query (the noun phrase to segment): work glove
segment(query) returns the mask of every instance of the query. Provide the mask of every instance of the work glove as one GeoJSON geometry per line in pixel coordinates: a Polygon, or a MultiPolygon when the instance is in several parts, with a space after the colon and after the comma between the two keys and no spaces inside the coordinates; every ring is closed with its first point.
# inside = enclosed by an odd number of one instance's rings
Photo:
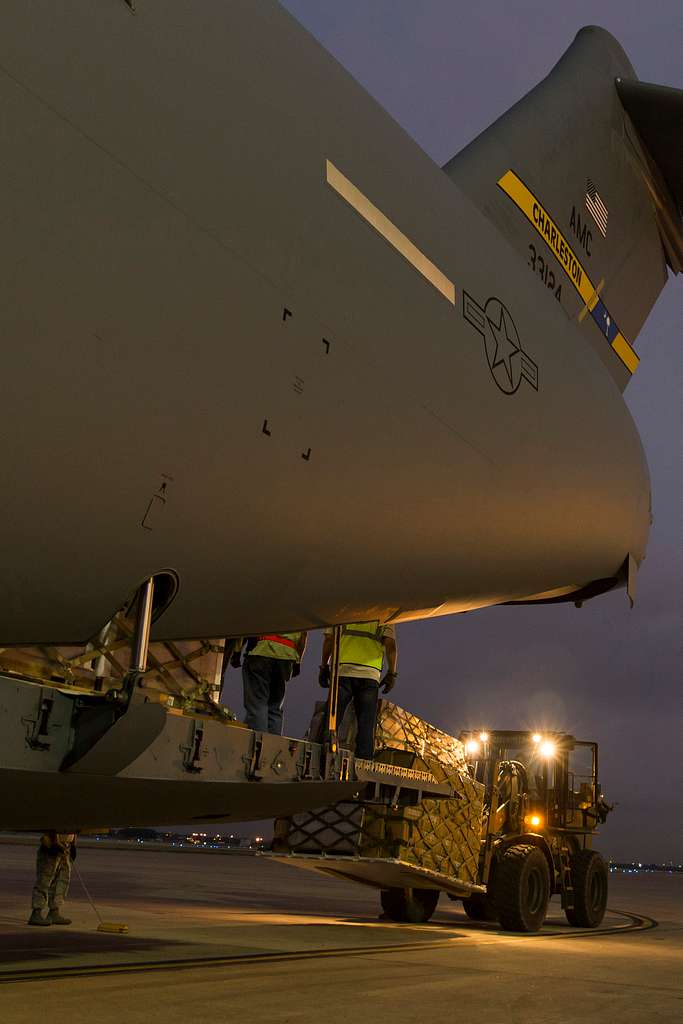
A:
{"type": "Polygon", "coordinates": [[[299,662],[295,662],[292,667],[292,672],[290,678],[294,678],[300,675],[301,667],[299,662]]]}
{"type": "Polygon", "coordinates": [[[389,693],[393,688],[396,682],[397,677],[397,673],[393,672],[387,671],[382,679],[380,684],[385,694],[389,693]]]}
{"type": "Polygon", "coordinates": [[[330,669],[328,665],[321,665],[319,671],[319,685],[323,688],[328,688],[330,683],[330,669]]]}
{"type": "Polygon", "coordinates": [[[230,658],[230,663],[231,667],[236,668],[240,668],[241,664],[241,650],[238,649],[233,652],[230,658]]]}

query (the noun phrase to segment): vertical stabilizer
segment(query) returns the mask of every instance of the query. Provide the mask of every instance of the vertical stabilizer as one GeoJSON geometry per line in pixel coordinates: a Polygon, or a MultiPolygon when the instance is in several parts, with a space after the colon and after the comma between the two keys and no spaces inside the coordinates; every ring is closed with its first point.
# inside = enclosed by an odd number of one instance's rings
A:
{"type": "MultiPolygon", "coordinates": [[[[668,135],[658,134],[656,117],[649,117],[650,136],[660,143],[646,142],[625,108],[622,95],[632,97],[640,86],[629,60],[615,39],[602,28],[584,28],[547,77],[443,168],[513,244],[545,290],[579,326],[623,389],[639,362],[632,345],[667,278],[667,264],[677,273],[683,264],[683,235],[676,187],[671,184],[671,161],[666,161],[668,135]]],[[[682,110],[683,92],[667,90],[667,126],[682,110]]],[[[650,115],[657,96],[648,96],[650,115]]]]}

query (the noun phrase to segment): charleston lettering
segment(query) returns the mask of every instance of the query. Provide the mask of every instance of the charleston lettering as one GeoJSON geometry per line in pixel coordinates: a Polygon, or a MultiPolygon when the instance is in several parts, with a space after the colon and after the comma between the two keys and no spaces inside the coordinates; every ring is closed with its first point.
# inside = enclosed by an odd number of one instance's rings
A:
{"type": "Polygon", "coordinates": [[[553,221],[544,209],[535,201],[532,210],[533,221],[537,228],[544,238],[558,260],[577,287],[580,290],[582,279],[582,270],[572,250],[553,221]]]}

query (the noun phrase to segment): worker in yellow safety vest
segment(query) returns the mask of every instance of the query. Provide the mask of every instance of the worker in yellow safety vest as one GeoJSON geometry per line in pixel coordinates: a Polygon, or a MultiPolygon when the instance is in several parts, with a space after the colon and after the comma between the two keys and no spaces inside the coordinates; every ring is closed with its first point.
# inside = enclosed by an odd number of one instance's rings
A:
{"type": "MultiPolygon", "coordinates": [[[[356,756],[371,759],[374,754],[374,734],[380,686],[386,694],[394,687],[397,677],[397,649],[394,625],[381,625],[378,620],[361,623],[351,623],[342,627],[340,649],[338,710],[338,724],[342,721],[347,706],[353,700],[357,721],[356,756]],[[386,656],[387,670],[382,678],[382,670],[386,656]]],[[[332,630],[328,628],[325,632],[319,678],[320,686],[329,687],[330,673],[330,662],[333,646],[332,630]]]]}
{"type": "MultiPolygon", "coordinates": [[[[300,674],[300,663],[305,651],[307,640],[307,632],[270,633],[257,636],[255,644],[249,643],[242,665],[245,717],[245,724],[254,730],[281,735],[283,727],[283,709],[287,684],[292,677],[300,674]]],[[[231,658],[231,664],[236,668],[239,664],[239,650],[231,658]]]]}

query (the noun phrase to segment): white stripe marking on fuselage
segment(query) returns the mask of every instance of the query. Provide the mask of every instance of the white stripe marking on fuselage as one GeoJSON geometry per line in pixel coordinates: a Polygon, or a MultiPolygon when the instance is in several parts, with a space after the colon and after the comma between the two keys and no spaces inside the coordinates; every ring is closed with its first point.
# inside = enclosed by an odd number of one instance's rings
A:
{"type": "Polygon", "coordinates": [[[326,164],[327,183],[355,210],[454,306],[456,299],[455,286],[414,244],[398,227],[394,224],[348,179],[327,159],[326,164]]]}

